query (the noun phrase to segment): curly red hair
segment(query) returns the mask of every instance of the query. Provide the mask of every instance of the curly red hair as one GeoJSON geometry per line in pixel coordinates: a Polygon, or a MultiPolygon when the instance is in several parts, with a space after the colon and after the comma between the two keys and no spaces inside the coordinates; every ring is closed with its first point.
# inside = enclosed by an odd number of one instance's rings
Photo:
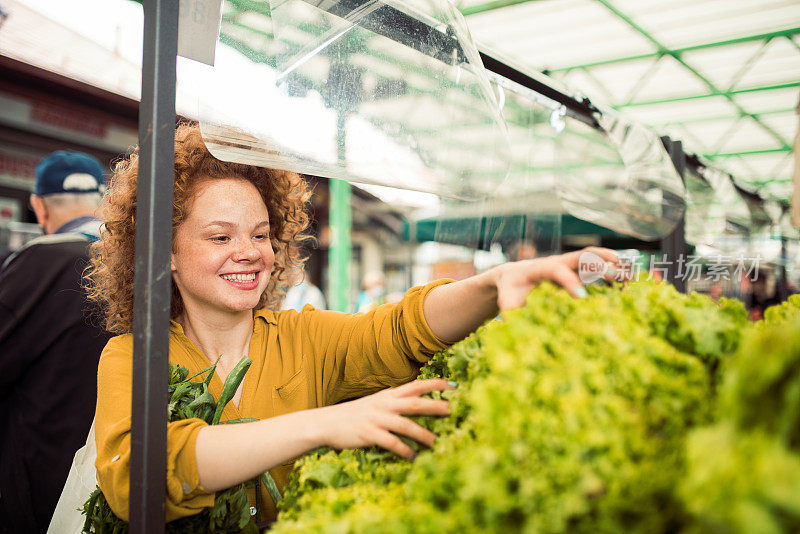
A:
{"type": "MultiPolygon", "coordinates": [[[[305,209],[310,197],[310,191],[305,181],[296,173],[220,161],[210,154],[203,141],[199,126],[195,123],[183,123],[178,126],[175,135],[175,154],[172,228],[174,240],[175,231],[186,218],[198,185],[204,181],[231,177],[243,179],[254,185],[261,195],[269,213],[271,241],[275,254],[275,261],[266,290],[260,297],[258,308],[275,307],[283,297],[285,282],[292,267],[301,269],[305,260],[300,254],[301,247],[295,245],[312,238],[302,233],[310,224],[305,209]]],[[[93,244],[93,258],[85,276],[90,299],[100,303],[105,311],[107,330],[117,333],[132,332],[134,291],[134,250],[136,227],[136,203],[138,168],[138,149],[128,156],[117,164],[103,201],[103,228],[99,240],[93,244]]],[[[183,301],[173,280],[171,290],[171,318],[177,318],[183,311],[183,301]]]]}

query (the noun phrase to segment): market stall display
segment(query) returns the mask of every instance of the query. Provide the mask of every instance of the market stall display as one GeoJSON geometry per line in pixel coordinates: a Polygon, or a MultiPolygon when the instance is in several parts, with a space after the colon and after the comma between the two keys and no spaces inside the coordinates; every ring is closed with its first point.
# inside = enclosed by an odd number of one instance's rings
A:
{"type": "Polygon", "coordinates": [[[421,377],[442,376],[459,382],[459,389],[444,394],[452,403],[450,419],[425,421],[440,437],[430,451],[421,450],[412,464],[377,450],[317,451],[300,460],[273,532],[577,532],[614,531],[659,532],[715,529],[720,532],[787,531],[800,524],[800,451],[797,447],[797,410],[800,385],[796,362],[800,349],[800,301],[795,299],[768,315],[767,323],[748,327],[744,309],[736,301],[725,301],[719,306],[701,295],[683,296],[666,284],[636,283],[625,290],[596,288],[586,300],[576,300],[552,286],[542,286],[532,292],[525,307],[506,314],[434,359],[422,369],[421,377]],[[743,442],[734,441],[731,431],[750,436],[743,442]],[[754,454],[759,468],[751,469],[748,454],[754,454]],[[775,473],[782,472],[779,483],[769,483],[775,473]],[[781,346],[770,343],[779,330],[781,346]]]}

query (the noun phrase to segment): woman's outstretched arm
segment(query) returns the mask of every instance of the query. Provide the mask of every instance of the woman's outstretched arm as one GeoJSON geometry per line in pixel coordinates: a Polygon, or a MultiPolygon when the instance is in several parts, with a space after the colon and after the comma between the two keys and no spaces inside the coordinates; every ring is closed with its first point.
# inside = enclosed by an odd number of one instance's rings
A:
{"type": "Polygon", "coordinates": [[[424,394],[436,390],[440,391],[454,387],[440,378],[416,381],[350,402],[297,412],[250,423],[208,426],[201,429],[196,440],[196,456],[200,485],[208,491],[221,490],[255,477],[276,466],[320,446],[327,446],[337,449],[352,448],[377,445],[408,459],[413,457],[414,451],[399,439],[398,434],[411,438],[426,446],[431,446],[436,438],[434,434],[405,417],[415,415],[444,416],[450,414],[447,401],[419,397],[424,394]]]}

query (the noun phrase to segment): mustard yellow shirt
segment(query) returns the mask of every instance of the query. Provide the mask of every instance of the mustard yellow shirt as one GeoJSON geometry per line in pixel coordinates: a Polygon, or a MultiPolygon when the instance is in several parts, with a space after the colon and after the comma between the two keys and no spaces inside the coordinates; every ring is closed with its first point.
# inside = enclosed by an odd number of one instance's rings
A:
{"type": "MultiPolygon", "coordinates": [[[[258,311],[255,315],[254,332],[250,343],[249,356],[253,362],[244,379],[242,395],[238,408],[231,402],[224,408],[222,421],[243,417],[263,419],[296,411],[318,407],[365,395],[410,381],[417,375],[420,365],[448,345],[432,333],[424,318],[422,307],[425,298],[432,289],[450,280],[440,280],[424,286],[411,288],[399,304],[381,306],[365,314],[346,314],[307,307],[302,311],[258,311]]],[[[96,465],[99,484],[113,511],[122,519],[128,520],[132,360],[132,334],[111,338],[101,356],[98,372],[98,395],[95,424],[97,451],[96,465]]],[[[196,436],[206,423],[198,418],[169,423],[167,430],[167,521],[199,513],[203,508],[213,506],[214,494],[200,486],[195,451],[196,436]]],[[[169,356],[171,362],[186,367],[191,375],[209,366],[209,360],[184,334],[179,324],[171,322],[169,356]]],[[[279,488],[285,487],[292,461],[270,470],[279,488]]],[[[265,489],[263,507],[265,519],[273,519],[277,512],[265,489]]],[[[208,389],[217,400],[224,385],[215,374],[208,389]]]]}

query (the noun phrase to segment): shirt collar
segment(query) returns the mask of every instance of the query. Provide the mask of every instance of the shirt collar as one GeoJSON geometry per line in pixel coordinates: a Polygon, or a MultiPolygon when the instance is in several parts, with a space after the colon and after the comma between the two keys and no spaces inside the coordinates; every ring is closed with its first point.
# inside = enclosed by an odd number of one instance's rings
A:
{"type": "MultiPolygon", "coordinates": [[[[266,324],[277,325],[278,323],[277,319],[277,315],[275,311],[269,310],[263,309],[265,310],[257,310],[254,315],[254,321],[263,320],[266,324]]],[[[174,320],[170,320],[170,328],[181,335],[185,335],[182,326],[174,320]]]]}
{"type": "Polygon", "coordinates": [[[263,309],[265,310],[260,310],[256,311],[254,316],[255,320],[261,319],[267,323],[267,324],[276,325],[278,324],[277,317],[277,313],[272,310],[263,309]]]}
{"type": "Polygon", "coordinates": [[[90,216],[82,216],[71,220],[64,224],[60,227],[54,232],[55,234],[64,233],[70,232],[75,230],[88,222],[97,221],[96,217],[90,216]]]}

